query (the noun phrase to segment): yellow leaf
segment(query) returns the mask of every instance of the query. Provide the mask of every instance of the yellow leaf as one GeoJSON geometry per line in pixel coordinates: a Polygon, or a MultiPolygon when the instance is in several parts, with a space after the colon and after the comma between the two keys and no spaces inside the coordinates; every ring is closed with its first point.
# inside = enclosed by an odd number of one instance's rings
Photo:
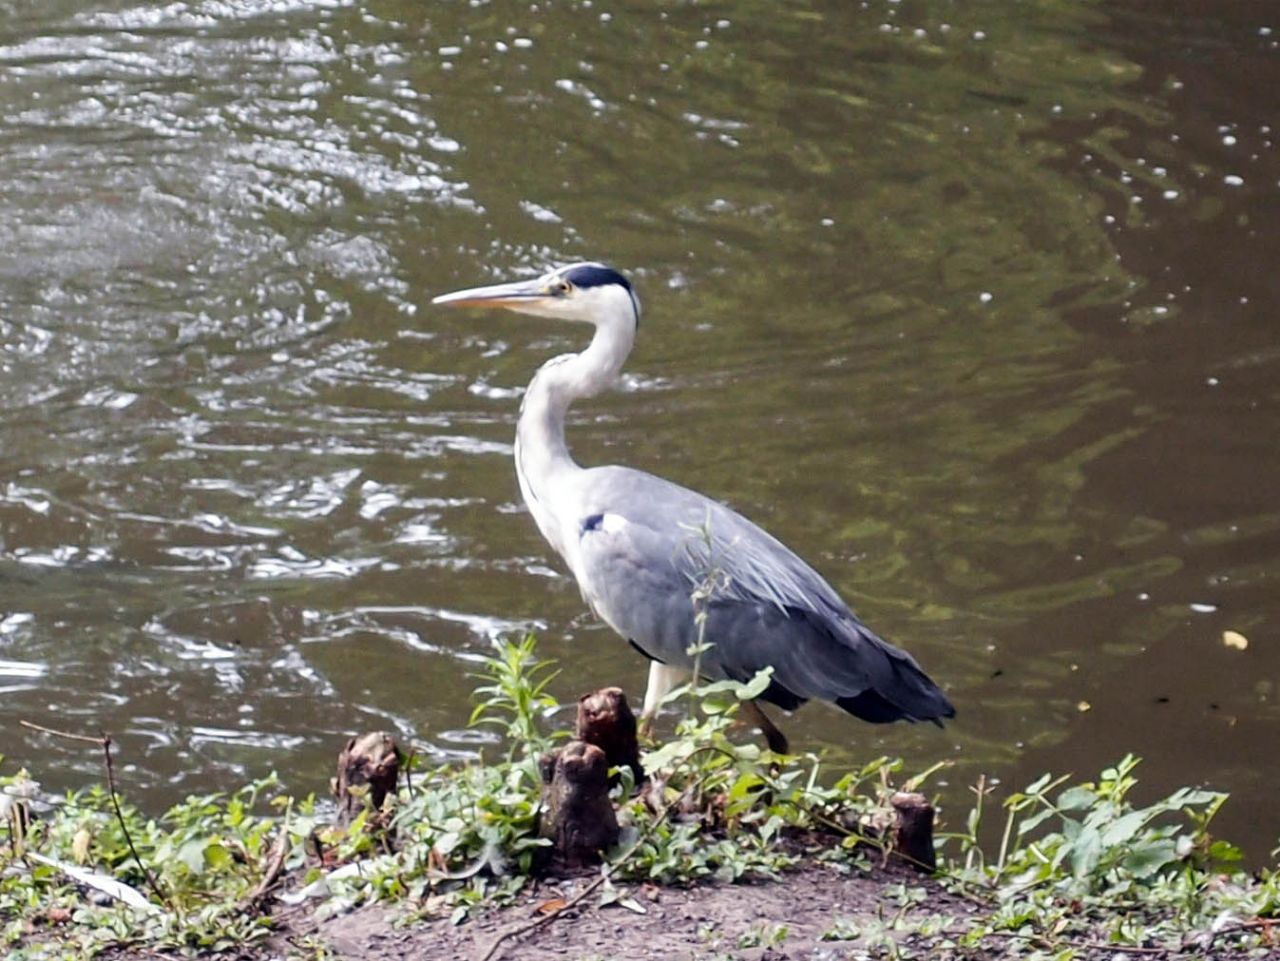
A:
{"type": "Polygon", "coordinates": [[[1081,700],[1076,706],[1078,711],[1082,713],[1090,711],[1092,706],[1088,701],[1081,700]]]}
{"type": "Polygon", "coordinates": [[[92,837],[88,828],[82,827],[75,833],[72,843],[72,852],[75,862],[81,865],[85,865],[89,863],[90,848],[92,837]]]}
{"type": "Polygon", "coordinates": [[[1247,638],[1243,634],[1230,630],[1223,631],[1222,642],[1226,647],[1242,651],[1247,649],[1249,643],[1247,638]]]}

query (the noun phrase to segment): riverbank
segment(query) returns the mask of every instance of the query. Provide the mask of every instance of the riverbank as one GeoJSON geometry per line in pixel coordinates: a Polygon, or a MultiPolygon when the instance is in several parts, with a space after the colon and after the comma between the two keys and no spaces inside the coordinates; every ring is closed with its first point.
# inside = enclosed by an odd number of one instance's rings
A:
{"type": "MultiPolygon", "coordinates": [[[[230,793],[193,797],[155,818],[133,809],[117,792],[110,742],[82,735],[86,749],[102,751],[106,784],[57,800],[43,798],[26,772],[0,775],[0,944],[10,959],[232,957],[246,959],[516,958],[834,959],[871,957],[1103,959],[1265,958],[1277,956],[1280,871],[1239,871],[1239,852],[1209,829],[1226,795],[1188,787],[1143,808],[1131,802],[1139,761],[1127,757],[1088,782],[1048,777],[998,799],[986,784],[975,785],[975,806],[963,816],[942,812],[936,872],[903,855],[899,791],[926,790],[929,773],[904,778],[900,763],[881,758],[836,777],[814,756],[779,758],[741,740],[730,727],[739,701],[759,692],[751,685],[716,684],[685,694],[687,711],[673,738],[641,756],[644,784],[623,764],[599,782],[617,827],[600,863],[564,868],[562,842],[549,831],[548,757],[566,736],[542,731],[548,673],[527,641],[503,647],[487,664],[475,721],[499,726],[512,750],[505,759],[425,770],[390,746],[352,776],[352,743],[343,751],[336,804],[286,795],[271,777],[230,793]],[[366,775],[393,760],[400,769],[383,788],[366,775]]],[[[579,850],[583,861],[598,860],[597,850],[579,850]]]]}
{"type": "MultiPolygon", "coordinates": [[[[420,905],[367,905],[339,915],[324,916],[313,906],[278,907],[270,916],[271,933],[265,939],[226,946],[222,954],[245,961],[316,958],[332,961],[443,961],[513,958],[529,961],[629,959],[636,961],[829,961],[883,957],[996,961],[1032,957],[1109,961],[1125,956],[1178,961],[1210,957],[1224,961],[1280,957],[1280,947],[1267,940],[1264,929],[1187,929],[1177,945],[1125,944],[1110,939],[1123,910],[1095,917],[1091,930],[1080,924],[1070,934],[1048,935],[1031,922],[1016,929],[993,926],[993,905],[960,897],[941,883],[900,867],[849,872],[815,861],[798,866],[780,879],[741,884],[703,883],[691,887],[639,886],[630,907],[593,900],[553,916],[547,913],[581,892],[591,878],[544,880],[509,905],[490,907],[465,924],[454,924],[447,916],[423,917],[420,905]]],[[[18,944],[10,958],[71,957],[64,930],[35,926],[27,945],[18,944]]],[[[183,950],[148,945],[107,946],[101,956],[118,961],[185,957],[183,950]]]]}
{"type": "MultiPolygon", "coordinates": [[[[849,875],[817,862],[800,866],[777,881],[732,885],[708,883],[686,888],[647,886],[636,893],[643,913],[616,905],[577,908],[532,931],[526,930],[548,905],[573,896],[587,881],[549,882],[512,905],[487,912],[472,923],[456,927],[446,919],[413,919],[402,909],[368,907],[340,917],[317,921],[309,910],[278,915],[280,933],[245,958],[255,961],[302,956],[309,949],[332,961],[447,961],[501,957],[533,961],[629,959],[633,961],[835,961],[870,958],[969,959],[973,961],[1008,961],[1033,957],[1109,961],[1126,956],[1177,961],[1210,957],[1221,960],[1280,957],[1280,945],[1269,947],[1261,937],[1255,950],[1243,947],[1237,932],[1189,931],[1179,946],[1128,945],[1111,941],[1108,920],[1099,918],[1091,932],[1080,930],[1069,936],[1046,936],[1033,930],[992,929],[988,909],[948,891],[943,884],[919,878],[907,869],[874,869],[849,875]],[[498,938],[515,929],[526,933],[498,944],[498,938]]],[[[119,958],[140,957],[123,951],[119,958]]]]}

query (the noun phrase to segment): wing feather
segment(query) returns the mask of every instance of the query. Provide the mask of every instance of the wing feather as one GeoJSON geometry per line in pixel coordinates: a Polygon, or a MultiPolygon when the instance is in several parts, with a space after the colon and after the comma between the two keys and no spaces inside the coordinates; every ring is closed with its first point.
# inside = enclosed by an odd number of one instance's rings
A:
{"type": "Polygon", "coordinates": [[[701,661],[707,674],[747,680],[764,667],[774,668],[773,700],[788,709],[809,698],[828,700],[867,720],[933,720],[954,715],[952,706],[909,654],[886,642],[864,625],[817,572],[778,540],[730,508],[657,477],[619,466],[584,471],[578,502],[586,506],[579,522],[576,570],[584,595],[604,620],[650,655],[668,664],[690,665],[689,648],[698,638],[691,593],[701,585],[708,587],[706,639],[715,645],[701,661]]]}

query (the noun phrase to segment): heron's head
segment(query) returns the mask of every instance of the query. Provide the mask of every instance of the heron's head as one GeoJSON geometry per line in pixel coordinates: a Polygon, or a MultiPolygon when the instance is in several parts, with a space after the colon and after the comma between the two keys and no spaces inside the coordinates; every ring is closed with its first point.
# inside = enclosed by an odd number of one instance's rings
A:
{"type": "Polygon", "coordinates": [[[499,307],[548,318],[586,322],[598,327],[615,324],[639,325],[640,305],[629,281],[617,271],[600,263],[584,262],[556,268],[536,279],[461,290],[435,297],[431,303],[445,306],[478,308],[499,307]]]}

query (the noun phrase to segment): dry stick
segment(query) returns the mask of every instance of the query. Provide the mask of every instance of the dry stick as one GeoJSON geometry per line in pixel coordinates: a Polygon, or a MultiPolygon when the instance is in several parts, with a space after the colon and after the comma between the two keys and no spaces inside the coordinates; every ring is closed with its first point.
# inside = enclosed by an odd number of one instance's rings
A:
{"type": "Polygon", "coordinates": [[[1170,953],[1168,948],[1158,947],[1129,946],[1105,942],[1089,941],[1075,942],[1071,939],[1064,939],[1067,944],[1082,947],[1088,950],[1107,951],[1140,955],[1159,955],[1167,957],[1170,953]]]}
{"type": "Polygon", "coordinates": [[[1280,927],[1280,922],[1275,919],[1259,919],[1243,921],[1227,925],[1217,931],[1207,932],[1209,936],[1203,950],[1211,949],[1214,942],[1219,939],[1253,930],[1262,930],[1265,936],[1270,929],[1280,927]]]}
{"type": "Polygon", "coordinates": [[[249,895],[241,900],[240,905],[242,909],[260,908],[282,875],[290,851],[289,836],[289,823],[293,803],[291,798],[286,807],[278,836],[268,854],[267,868],[262,878],[249,895]]]}
{"type": "Polygon", "coordinates": [[[143,862],[136,848],[121,809],[116,788],[113,762],[111,753],[112,737],[104,731],[98,737],[94,737],[57,730],[32,723],[21,719],[18,724],[33,730],[58,737],[81,742],[97,744],[103,751],[110,798],[119,825],[132,857],[145,878],[152,892],[173,913],[177,913],[173,904],[161,889],[151,872],[143,862]]]}
{"type": "Polygon", "coordinates": [[[1049,950],[1065,945],[1074,948],[1140,955],[1157,955],[1166,956],[1181,952],[1176,949],[1165,947],[1154,947],[1136,946],[1052,936],[1046,934],[999,930],[983,932],[982,938],[1002,938],[1038,942],[1049,950]]]}
{"type": "Polygon", "coordinates": [[[289,836],[287,818],[282,826],[280,833],[271,850],[266,871],[254,890],[241,902],[242,908],[251,908],[260,905],[275,886],[283,871],[289,851],[289,836]]]}
{"type": "MultiPolygon", "coordinates": [[[[705,775],[695,781],[691,787],[681,792],[665,806],[660,816],[648,826],[625,852],[580,892],[566,902],[559,910],[539,917],[530,922],[510,928],[496,936],[484,953],[478,956],[477,961],[492,961],[504,942],[529,933],[554,920],[579,904],[610,879],[661,826],[688,792],[700,790],[709,775],[705,775]]],[[[690,755],[686,761],[700,753],[719,748],[702,748],[690,755]]]]}
{"type": "Polygon", "coordinates": [[[66,739],[102,746],[105,735],[94,737],[49,728],[24,720],[18,720],[21,726],[43,733],[66,739]]]}
{"type": "MultiPolygon", "coordinates": [[[[999,938],[1037,942],[1051,950],[1064,945],[1072,948],[1132,955],[1169,957],[1184,956],[1190,949],[1185,944],[1179,948],[1129,945],[1026,932],[998,930],[984,932],[982,938],[999,938]]],[[[1199,951],[1208,950],[1216,937],[1242,933],[1247,930],[1272,926],[1277,922],[1264,919],[1240,923],[1211,934],[1208,944],[1201,948],[1193,949],[1199,951]]],[[[964,930],[950,929],[958,935],[963,934],[964,930]]]]}
{"type": "Polygon", "coordinates": [[[145,866],[137,851],[122,812],[116,788],[113,763],[111,751],[112,740],[109,734],[103,732],[101,741],[106,767],[110,798],[120,827],[133,858],[146,879],[151,890],[173,913],[177,913],[173,904],[159,886],[150,869],[145,866]]]}

